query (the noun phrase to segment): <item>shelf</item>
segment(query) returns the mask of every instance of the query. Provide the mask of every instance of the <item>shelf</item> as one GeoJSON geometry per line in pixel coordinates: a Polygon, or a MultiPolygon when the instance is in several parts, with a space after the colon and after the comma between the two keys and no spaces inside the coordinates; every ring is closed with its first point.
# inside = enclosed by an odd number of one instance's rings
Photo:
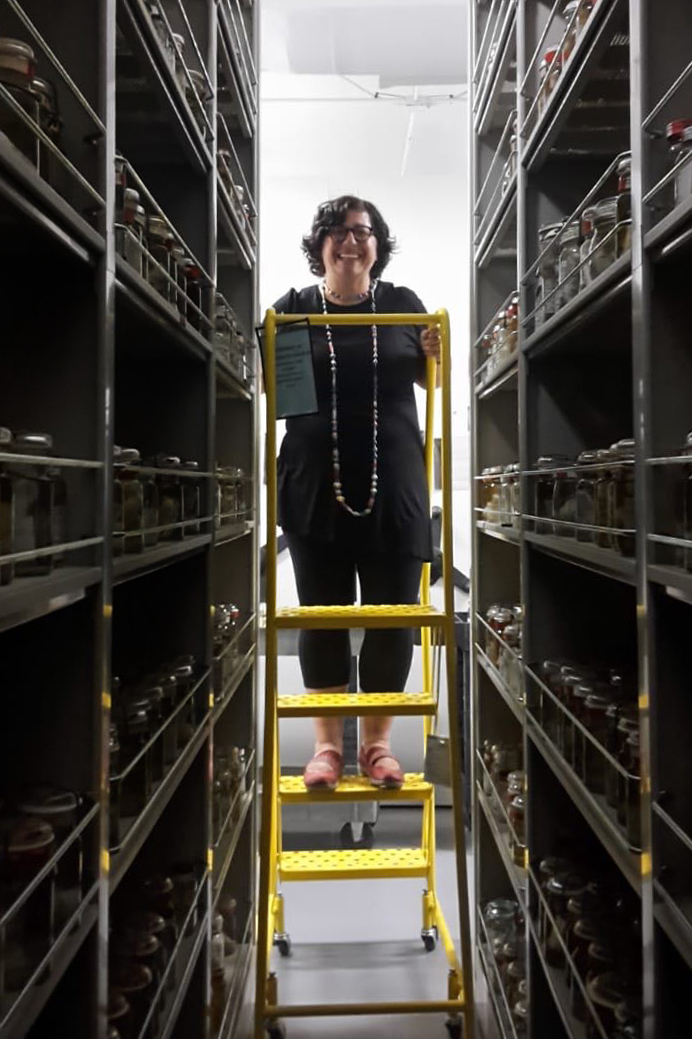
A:
{"type": "MultiPolygon", "coordinates": [[[[215,910],[219,898],[239,843],[240,838],[251,808],[255,802],[256,785],[253,780],[249,790],[243,796],[241,809],[237,820],[230,834],[227,846],[218,856],[223,860],[217,874],[213,876],[212,884],[213,888],[213,896],[212,909],[215,910]]],[[[223,835],[218,847],[220,848],[226,838],[223,835]]]]}
{"type": "Polygon", "coordinates": [[[93,264],[97,258],[105,253],[105,239],[42,178],[34,168],[9,141],[4,134],[0,134],[0,215],[3,225],[13,225],[13,252],[36,258],[51,252],[64,253],[65,249],[83,263],[93,264]]]}
{"type": "Polygon", "coordinates": [[[494,959],[490,960],[487,950],[487,938],[481,912],[479,907],[478,912],[476,944],[482,969],[496,1020],[502,1039],[518,1039],[514,1026],[504,990],[494,959]],[[486,942],[483,941],[481,935],[486,936],[486,942]]]}
{"type": "Polygon", "coordinates": [[[182,978],[176,986],[173,998],[168,1009],[163,1026],[159,1028],[157,1039],[170,1039],[184,1000],[187,994],[194,970],[203,945],[207,936],[209,924],[208,913],[203,913],[195,936],[183,941],[183,946],[187,944],[189,952],[182,978]]]}
{"type": "Polygon", "coordinates": [[[614,579],[630,585],[636,585],[636,559],[625,557],[614,551],[579,542],[574,538],[538,534],[531,532],[524,532],[524,539],[541,552],[602,576],[614,579]]]}
{"type": "MultiPolygon", "coordinates": [[[[22,996],[13,1003],[4,1016],[0,1018],[0,1029],[3,1039],[24,1039],[44,1008],[46,1004],[96,923],[98,916],[97,898],[98,884],[94,884],[78,910],[66,924],[57,940],[51,948],[50,952],[43,962],[50,963],[50,970],[46,980],[26,988],[22,996]]],[[[38,975],[42,974],[44,970],[38,970],[38,975]]]]}
{"type": "Polygon", "coordinates": [[[220,547],[224,545],[237,540],[253,532],[255,525],[253,520],[248,520],[237,523],[215,528],[214,539],[214,547],[220,547]]]}
{"type": "Polygon", "coordinates": [[[644,235],[644,245],[646,250],[651,253],[654,260],[658,262],[666,260],[681,251],[688,248],[692,243],[692,196],[676,207],[664,217],[649,231],[644,235]]]}
{"type": "Polygon", "coordinates": [[[516,3],[511,3],[506,10],[503,23],[499,27],[499,31],[493,37],[493,44],[496,44],[496,56],[493,66],[484,79],[479,96],[480,100],[474,111],[474,131],[479,136],[483,136],[493,128],[503,125],[514,106],[516,94],[513,83],[507,108],[501,104],[504,85],[508,82],[510,69],[516,54],[516,41],[517,7],[516,3]]]}
{"type": "Polygon", "coordinates": [[[209,735],[208,718],[200,724],[196,733],[171,767],[143,810],[133,823],[122,842],[119,850],[110,853],[109,895],[113,894],[126,874],[187,773],[209,735]]]}
{"type": "Polygon", "coordinates": [[[521,532],[513,527],[494,524],[484,520],[476,520],[476,526],[479,531],[489,537],[514,545],[519,546],[521,539],[521,532]]]}
{"type": "Polygon", "coordinates": [[[654,564],[647,564],[647,575],[649,580],[664,587],[666,593],[670,596],[692,604],[692,573],[677,567],[654,564]]]}
{"type": "Polygon", "coordinates": [[[508,844],[493,814],[490,804],[479,783],[476,783],[476,795],[496,845],[499,854],[519,904],[526,913],[528,902],[527,871],[515,865],[510,855],[508,844]]]}
{"type": "MultiPolygon", "coordinates": [[[[175,348],[188,354],[204,360],[211,356],[212,348],[208,340],[187,323],[182,323],[178,311],[170,304],[122,257],[118,255],[116,259],[116,306],[120,311],[116,325],[116,350],[122,353],[131,333],[131,325],[141,333],[143,325],[148,330],[159,333],[156,339],[146,341],[147,352],[156,353],[164,359],[175,348]]],[[[137,356],[141,358],[142,340],[141,334],[133,338],[137,343],[137,356]]]]}
{"type": "Polygon", "coordinates": [[[518,386],[518,367],[516,355],[514,354],[509,356],[489,381],[476,386],[475,392],[478,400],[482,401],[490,398],[499,392],[517,392],[518,386]]]}
{"type": "Polygon", "coordinates": [[[489,677],[495,688],[501,696],[520,724],[523,726],[525,718],[525,705],[518,701],[507,686],[498,670],[492,663],[478,642],[475,646],[477,658],[479,665],[489,677]]]}
{"type": "Polygon", "coordinates": [[[546,963],[533,920],[529,916],[529,927],[536,955],[540,963],[549,989],[567,1035],[568,1039],[587,1039],[586,1026],[575,1018],[569,1008],[569,992],[565,983],[564,972],[550,966],[546,963]]]}
{"type": "MultiPolygon", "coordinates": [[[[217,189],[219,201],[218,215],[220,227],[240,267],[245,270],[251,270],[256,260],[255,249],[248,240],[241,222],[233,206],[226,189],[221,180],[217,177],[217,189]]],[[[220,249],[224,253],[227,263],[229,258],[228,251],[220,244],[220,249]]]]}
{"type": "Polygon", "coordinates": [[[149,549],[145,549],[141,553],[126,555],[116,558],[113,562],[113,584],[117,585],[140,577],[170,565],[182,559],[201,552],[205,548],[211,545],[211,535],[206,534],[186,538],[149,549]]]}
{"type": "Polygon", "coordinates": [[[251,401],[255,398],[253,391],[243,384],[239,379],[234,371],[223,361],[218,356],[215,358],[216,380],[217,396],[223,396],[227,395],[219,392],[219,388],[228,391],[228,395],[234,398],[241,398],[247,401],[251,401]]]}
{"type": "Polygon", "coordinates": [[[628,849],[625,837],[614,820],[604,798],[592,794],[575,774],[531,715],[527,711],[527,732],[532,742],[582,815],[615,864],[635,891],[641,896],[643,856],[628,849]]]}
{"type": "MultiPolygon", "coordinates": [[[[246,77],[240,67],[240,43],[237,39],[236,27],[229,15],[229,11],[226,2],[221,2],[218,7],[222,44],[218,50],[220,71],[233,97],[227,104],[223,98],[219,99],[219,109],[226,116],[236,120],[244,137],[252,139],[256,133],[257,125],[257,108],[253,93],[249,88],[246,77]],[[237,47],[234,43],[234,37],[237,42],[237,47]]],[[[254,65],[251,72],[254,74],[254,65]]]]}
{"type": "Polygon", "coordinates": [[[237,960],[220,1028],[217,1039],[234,1039],[238,1015],[242,1006],[242,994],[245,988],[252,961],[252,946],[251,941],[253,929],[253,914],[250,913],[246,929],[236,954],[237,960]]]}
{"type": "Polygon", "coordinates": [[[512,225],[516,225],[517,211],[517,194],[515,181],[513,188],[508,191],[498,206],[492,218],[488,221],[478,245],[474,250],[475,263],[479,269],[484,269],[495,258],[514,258],[516,254],[516,245],[506,245],[512,225]]]}
{"type": "MultiPolygon", "coordinates": [[[[536,173],[554,152],[578,156],[598,154],[615,155],[629,146],[629,106],[623,104],[616,88],[620,80],[597,76],[602,62],[615,38],[620,38],[627,30],[627,20],[620,0],[600,0],[593,10],[561,75],[543,113],[529,136],[524,149],[523,162],[528,170],[536,173]],[[625,111],[625,118],[618,126],[612,112],[625,111]],[[592,80],[596,88],[592,97],[587,97],[592,80]],[[609,88],[611,97],[604,96],[609,88]]],[[[619,91],[629,102],[629,83],[619,91]]],[[[532,98],[527,104],[527,113],[533,102],[532,98]]]]}
{"type": "Polygon", "coordinates": [[[600,355],[604,350],[613,349],[608,343],[612,337],[612,321],[616,318],[618,309],[626,309],[629,315],[631,283],[631,258],[629,254],[619,258],[586,287],[572,300],[560,309],[524,340],[522,350],[531,357],[541,355],[557,346],[570,345],[571,350],[582,355],[595,352],[600,355]],[[596,340],[584,337],[585,327],[597,321],[604,321],[604,334],[596,340]]]}
{"type": "Polygon", "coordinates": [[[216,702],[211,715],[211,725],[214,726],[232,699],[244,678],[251,669],[255,662],[256,652],[256,648],[254,644],[247,652],[235,672],[229,679],[224,688],[220,699],[216,702]]]}
{"type": "Polygon", "coordinates": [[[69,606],[85,598],[89,589],[100,583],[103,574],[99,567],[80,567],[60,566],[51,575],[32,577],[16,577],[11,584],[0,588],[0,632],[69,606]]]}
{"type": "Polygon", "coordinates": [[[117,60],[117,143],[124,154],[131,155],[146,164],[175,159],[182,154],[195,173],[203,175],[213,167],[213,160],[207,144],[186,101],[173,70],[166,60],[157,34],[145,5],[137,0],[117,0],[118,23],[132,51],[132,57],[119,52],[117,60]]]}

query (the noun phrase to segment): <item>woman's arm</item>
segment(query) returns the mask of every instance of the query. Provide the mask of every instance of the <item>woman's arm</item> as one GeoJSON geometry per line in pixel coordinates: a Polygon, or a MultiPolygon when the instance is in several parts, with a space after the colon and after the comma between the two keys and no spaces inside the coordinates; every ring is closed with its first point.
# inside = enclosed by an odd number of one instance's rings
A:
{"type": "MultiPolygon", "coordinates": [[[[436,374],[436,387],[440,387],[440,360],[441,342],[439,325],[435,324],[429,326],[421,331],[420,336],[420,344],[422,352],[426,358],[434,358],[437,363],[436,374]]],[[[416,383],[424,389],[427,389],[427,378],[425,373],[416,383]]]]}

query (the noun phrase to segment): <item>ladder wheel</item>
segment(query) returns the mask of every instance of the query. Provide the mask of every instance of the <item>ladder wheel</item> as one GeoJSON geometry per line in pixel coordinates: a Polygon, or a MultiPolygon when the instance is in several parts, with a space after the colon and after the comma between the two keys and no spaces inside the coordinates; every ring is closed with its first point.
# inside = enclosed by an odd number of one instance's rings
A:
{"type": "Polygon", "coordinates": [[[266,1029],[268,1039],[286,1039],[286,1029],[284,1024],[279,1021],[272,1021],[267,1024],[266,1029]]]}
{"type": "Polygon", "coordinates": [[[462,1039],[463,1035],[463,1024],[461,1018],[450,1018],[445,1023],[446,1028],[449,1035],[450,1039],[462,1039]]]}
{"type": "Polygon", "coordinates": [[[421,938],[427,952],[431,952],[435,950],[437,941],[436,929],[421,930],[421,938]]]}
{"type": "Polygon", "coordinates": [[[278,949],[281,956],[286,958],[291,956],[292,948],[291,940],[289,934],[284,934],[277,937],[275,941],[275,944],[278,949]]]}
{"type": "Polygon", "coordinates": [[[374,828],[372,824],[367,822],[362,824],[362,835],[359,841],[354,838],[352,825],[349,821],[342,828],[340,832],[340,844],[342,849],[347,850],[358,848],[370,850],[374,844],[374,828]]]}

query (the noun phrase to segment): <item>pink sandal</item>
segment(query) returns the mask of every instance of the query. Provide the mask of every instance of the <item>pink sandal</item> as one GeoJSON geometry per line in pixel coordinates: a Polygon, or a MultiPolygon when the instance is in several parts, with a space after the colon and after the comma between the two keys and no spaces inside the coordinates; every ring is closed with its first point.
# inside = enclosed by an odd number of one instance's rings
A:
{"type": "Polygon", "coordinates": [[[404,775],[399,763],[388,748],[378,744],[374,744],[366,748],[361,748],[358,759],[361,773],[369,778],[372,785],[378,787],[392,789],[400,789],[404,782],[404,775]]]}
{"type": "Polygon", "coordinates": [[[343,757],[336,750],[326,749],[313,756],[306,766],[303,777],[305,785],[308,790],[335,790],[342,775],[344,766],[343,757]]]}

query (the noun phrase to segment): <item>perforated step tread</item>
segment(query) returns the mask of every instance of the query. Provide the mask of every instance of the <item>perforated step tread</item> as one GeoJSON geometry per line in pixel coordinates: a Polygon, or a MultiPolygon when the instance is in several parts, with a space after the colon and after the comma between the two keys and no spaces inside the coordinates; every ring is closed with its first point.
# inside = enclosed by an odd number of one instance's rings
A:
{"type": "Polygon", "coordinates": [[[390,716],[417,716],[434,715],[437,710],[437,702],[429,693],[415,692],[413,693],[306,693],[278,695],[277,709],[279,717],[367,716],[385,715],[390,716]]]}
{"type": "Polygon", "coordinates": [[[359,776],[345,776],[335,790],[307,791],[302,776],[282,776],[280,782],[280,799],[285,804],[312,803],[319,801],[329,802],[334,800],[350,802],[364,801],[368,802],[379,801],[408,801],[423,802],[431,797],[433,790],[432,784],[426,782],[423,773],[406,773],[403,788],[398,790],[377,788],[373,786],[367,777],[359,776]]]}
{"type": "Polygon", "coordinates": [[[390,628],[440,626],[445,622],[445,614],[431,606],[411,605],[372,605],[354,606],[312,606],[283,608],[276,611],[276,626],[281,629],[296,628],[390,628]]]}
{"type": "Polygon", "coordinates": [[[425,877],[428,867],[426,856],[421,848],[381,848],[369,849],[283,852],[279,858],[279,871],[281,879],[286,882],[295,881],[404,878],[425,877]]]}

